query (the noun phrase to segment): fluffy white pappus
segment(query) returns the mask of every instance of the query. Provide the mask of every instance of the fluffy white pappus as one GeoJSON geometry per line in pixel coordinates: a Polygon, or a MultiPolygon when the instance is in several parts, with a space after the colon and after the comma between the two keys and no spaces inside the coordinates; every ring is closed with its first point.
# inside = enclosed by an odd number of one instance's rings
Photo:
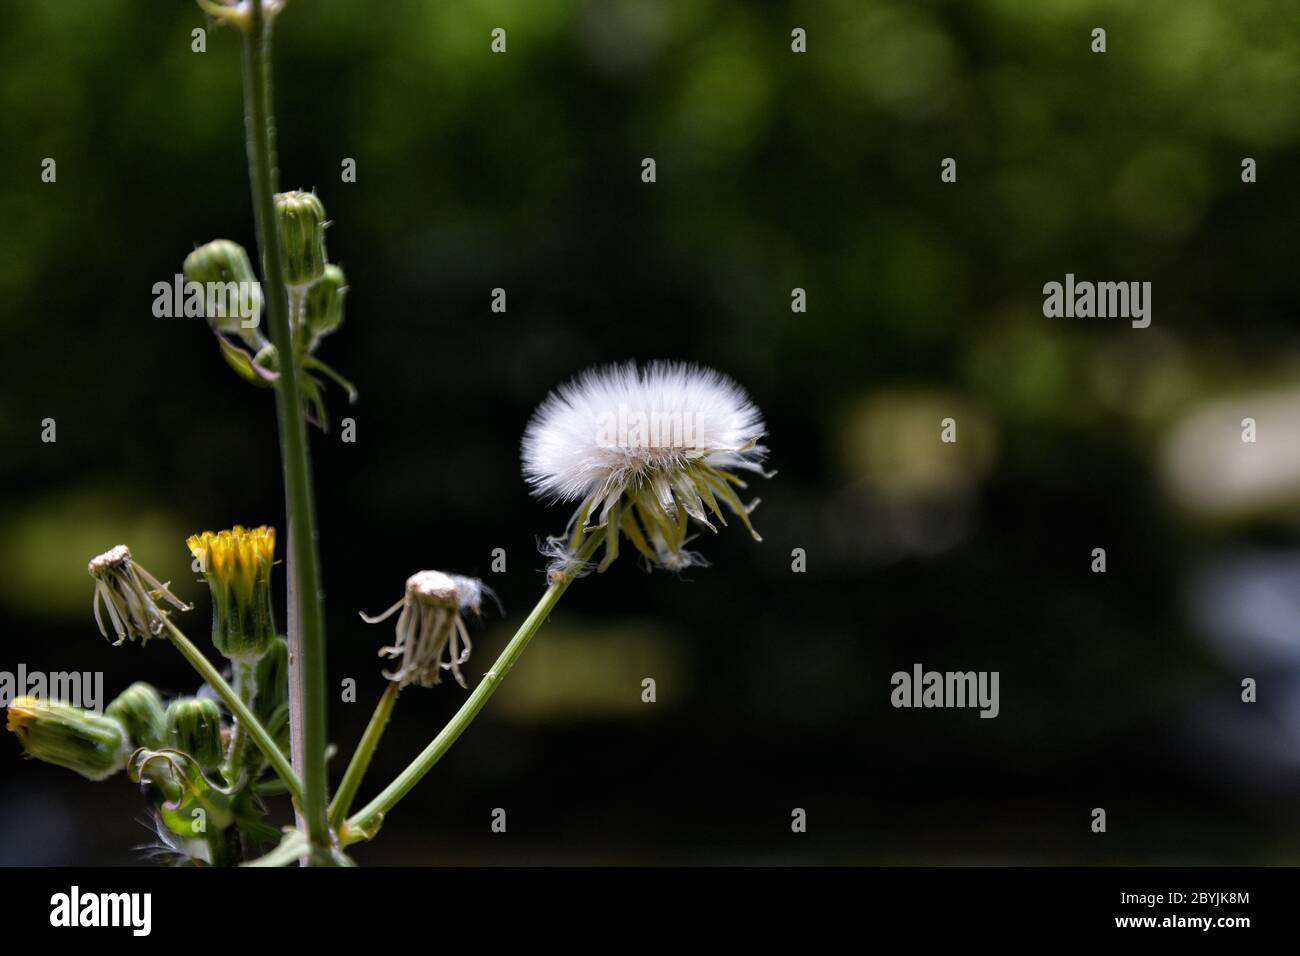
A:
{"type": "Polygon", "coordinates": [[[757,443],[766,433],[761,413],[737,383],[713,369],[677,362],[654,362],[641,367],[631,362],[588,370],[549,395],[532,416],[522,440],[523,475],[536,495],[554,501],[574,501],[619,491],[655,474],[668,472],[694,461],[721,468],[759,471],[767,449],[757,443]]]}

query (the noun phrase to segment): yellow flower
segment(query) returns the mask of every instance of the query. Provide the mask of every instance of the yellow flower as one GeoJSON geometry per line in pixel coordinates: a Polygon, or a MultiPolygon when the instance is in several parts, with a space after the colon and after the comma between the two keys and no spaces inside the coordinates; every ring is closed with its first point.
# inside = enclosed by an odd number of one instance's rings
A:
{"type": "Polygon", "coordinates": [[[267,526],[248,529],[237,525],[230,529],[217,532],[206,531],[188,538],[187,543],[209,585],[213,598],[213,641],[218,650],[228,658],[258,658],[264,653],[276,636],[271,603],[270,575],[274,561],[275,529],[267,526]]]}

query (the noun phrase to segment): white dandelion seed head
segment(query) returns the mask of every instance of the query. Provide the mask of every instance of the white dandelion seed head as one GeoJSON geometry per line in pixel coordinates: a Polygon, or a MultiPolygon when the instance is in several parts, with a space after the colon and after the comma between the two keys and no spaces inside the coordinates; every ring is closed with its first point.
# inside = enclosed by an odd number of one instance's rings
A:
{"type": "Polygon", "coordinates": [[[605,554],[595,570],[604,571],[616,558],[624,536],[650,566],[676,570],[705,564],[700,556],[685,549],[691,521],[714,532],[713,520],[726,525],[726,511],[737,516],[757,541],[761,540],[748,519],[758,500],[745,504],[736,493],[747,485],[733,472],[746,469],[770,477],[761,466],[767,450],[759,442],[766,432],[761,413],[738,384],[714,370],[680,363],[658,362],[639,367],[633,362],[588,371],[549,395],[533,415],[522,442],[523,472],[535,495],[558,502],[580,502],[563,536],[549,537],[542,547],[552,580],[588,573],[592,556],[603,546],[605,554]]]}
{"type": "Polygon", "coordinates": [[[651,474],[671,472],[693,461],[703,460],[716,467],[757,469],[767,450],[756,443],[766,433],[761,413],[738,384],[712,369],[676,362],[654,362],[641,367],[632,362],[589,370],[550,394],[534,413],[522,442],[523,472],[535,495],[562,503],[622,489],[651,474]]]}

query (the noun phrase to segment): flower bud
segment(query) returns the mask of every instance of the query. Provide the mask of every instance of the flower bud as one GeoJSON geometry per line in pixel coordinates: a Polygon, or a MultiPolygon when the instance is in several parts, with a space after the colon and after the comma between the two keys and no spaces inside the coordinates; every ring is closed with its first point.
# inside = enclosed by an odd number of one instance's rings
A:
{"type": "Polygon", "coordinates": [[[206,532],[189,537],[187,543],[209,585],[213,601],[213,643],[222,655],[232,660],[262,657],[276,637],[272,611],[270,578],[275,546],[275,529],[266,526],[250,529],[236,527],[216,533],[206,532]]]}
{"type": "Polygon", "coordinates": [[[291,191],[275,195],[276,216],[284,261],[285,279],[290,286],[301,286],[309,284],[321,278],[327,260],[324,241],[325,213],[323,205],[313,192],[291,191]]]}
{"type": "Polygon", "coordinates": [[[184,260],[183,271],[187,280],[204,287],[205,314],[212,326],[221,333],[238,335],[255,334],[262,312],[262,294],[247,254],[242,246],[230,240],[219,239],[198,247],[184,260]]]}
{"type": "Polygon", "coordinates": [[[116,718],[91,714],[77,707],[26,696],[15,699],[8,707],[7,729],[17,735],[25,751],[37,759],[72,770],[94,781],[102,780],[124,767],[132,749],[122,725],[116,718]]]}
{"type": "Polygon", "coordinates": [[[165,718],[164,747],[181,751],[195,760],[204,771],[216,769],[224,757],[220,711],[215,701],[205,698],[180,698],[171,702],[166,711],[165,718]]]}
{"type": "Polygon", "coordinates": [[[303,308],[303,321],[310,340],[309,352],[320,339],[336,330],[343,322],[343,302],[347,289],[346,279],[342,269],[336,265],[326,264],[321,278],[309,287],[305,296],[303,308]]]}
{"type": "Polygon", "coordinates": [[[255,277],[247,253],[241,245],[229,240],[217,239],[198,247],[186,257],[183,268],[187,280],[201,284],[212,282],[253,281],[255,277]]]}
{"type": "Polygon", "coordinates": [[[160,745],[164,731],[165,721],[164,707],[158,691],[151,685],[145,682],[135,682],[105,708],[105,715],[118,720],[125,730],[133,748],[147,747],[155,748],[160,745]]]}
{"type": "Polygon", "coordinates": [[[288,700],[288,643],[284,637],[277,637],[257,664],[255,680],[256,681],[255,714],[265,723],[278,707],[286,704],[288,700]]]}

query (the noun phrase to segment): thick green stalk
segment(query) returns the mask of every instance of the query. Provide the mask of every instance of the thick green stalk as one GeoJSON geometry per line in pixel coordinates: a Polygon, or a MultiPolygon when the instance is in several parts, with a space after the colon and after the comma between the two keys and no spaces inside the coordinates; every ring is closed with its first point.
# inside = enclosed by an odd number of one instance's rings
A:
{"type": "Polygon", "coordinates": [[[275,217],[276,168],[270,77],[270,20],[265,16],[262,0],[252,0],[250,28],[242,33],[243,67],[248,160],[257,235],[266,287],[265,300],[271,339],[281,359],[276,395],[284,474],[288,537],[288,562],[291,750],[303,780],[301,813],[311,843],[318,851],[331,844],[326,815],[327,792],[325,758],[326,742],[325,643],[316,542],[315,519],[303,401],[288,315],[288,296],[275,217]]]}
{"type": "Polygon", "coordinates": [[[337,829],[345,819],[389,720],[400,690],[400,684],[394,681],[389,683],[378,703],[345,773],[344,777],[335,793],[329,809],[330,827],[337,829]]]}
{"type": "Polygon", "coordinates": [[[303,796],[303,785],[286,757],[266,730],[236,692],[224,679],[216,668],[171,620],[167,619],[165,623],[168,635],[173,644],[191,664],[209,686],[215,691],[243,727],[283,781],[296,802],[301,803],[303,796]]]}
{"type": "MultiPolygon", "coordinates": [[[[577,566],[553,575],[549,586],[496,661],[450,721],[425,749],[395,780],[367,805],[348,820],[339,836],[344,845],[372,837],[389,811],[425,776],[468,727],[496,690],[577,575],[577,566]]],[[[602,535],[593,533],[583,544],[577,555],[577,562],[585,563],[601,543],[602,535]]]]}

